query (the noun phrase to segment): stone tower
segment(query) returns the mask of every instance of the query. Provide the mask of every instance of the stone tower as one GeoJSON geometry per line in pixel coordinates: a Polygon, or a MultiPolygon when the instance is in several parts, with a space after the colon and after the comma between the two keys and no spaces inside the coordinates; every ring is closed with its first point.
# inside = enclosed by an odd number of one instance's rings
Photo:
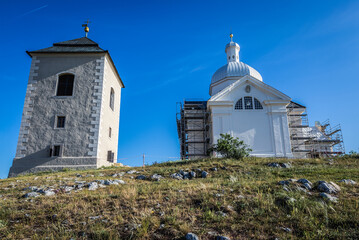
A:
{"type": "Polygon", "coordinates": [[[9,177],[24,173],[53,170],[59,170],[67,168],[85,169],[111,165],[117,158],[118,137],[120,109],[121,90],[124,86],[108,51],[101,49],[98,44],[86,37],[57,43],[51,47],[35,51],[27,52],[32,59],[17,147],[16,154],[9,172],[9,177]]]}

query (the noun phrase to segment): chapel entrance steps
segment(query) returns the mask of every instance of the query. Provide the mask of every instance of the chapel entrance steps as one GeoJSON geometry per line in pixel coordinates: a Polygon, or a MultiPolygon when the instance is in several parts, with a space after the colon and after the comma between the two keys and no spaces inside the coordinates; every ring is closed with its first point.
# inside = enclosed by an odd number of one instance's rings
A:
{"type": "Polygon", "coordinates": [[[210,140],[209,136],[210,128],[210,114],[207,110],[207,102],[200,100],[185,100],[182,102],[177,102],[177,109],[176,118],[178,135],[180,143],[180,153],[182,159],[188,159],[203,158],[208,156],[208,151],[210,140]]]}
{"type": "Polygon", "coordinates": [[[289,130],[292,149],[293,154],[297,157],[306,157],[310,158],[325,157],[332,157],[341,155],[345,153],[342,131],[339,124],[331,128],[330,120],[327,120],[321,123],[317,121],[314,127],[310,127],[309,124],[307,112],[304,106],[291,102],[287,107],[287,113],[289,130]]]}

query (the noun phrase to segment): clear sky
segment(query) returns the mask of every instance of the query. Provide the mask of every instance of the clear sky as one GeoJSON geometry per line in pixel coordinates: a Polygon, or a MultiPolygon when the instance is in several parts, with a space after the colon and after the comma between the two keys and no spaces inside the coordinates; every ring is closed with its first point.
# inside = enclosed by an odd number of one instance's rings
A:
{"type": "Polygon", "coordinates": [[[6,177],[15,153],[31,60],[24,51],[50,47],[52,43],[82,37],[84,33],[81,24],[87,19],[91,20],[89,38],[99,43],[102,48],[109,51],[126,86],[122,93],[118,159],[125,164],[136,166],[142,163],[141,153],[146,153],[146,163],[171,159],[180,155],[175,119],[177,102],[187,98],[200,98],[207,101],[211,77],[216,70],[227,62],[224,48],[228,41],[231,28],[234,35],[234,39],[241,47],[241,60],[259,71],[266,83],[288,95],[295,101],[307,106],[310,124],[328,119],[334,124],[341,123],[346,151],[359,150],[358,72],[359,68],[359,2],[339,0],[311,1],[306,0],[290,1],[286,0],[240,1],[95,1],[28,1],[4,0],[0,2],[1,93],[0,98],[3,115],[0,121],[0,178],[6,177]]]}

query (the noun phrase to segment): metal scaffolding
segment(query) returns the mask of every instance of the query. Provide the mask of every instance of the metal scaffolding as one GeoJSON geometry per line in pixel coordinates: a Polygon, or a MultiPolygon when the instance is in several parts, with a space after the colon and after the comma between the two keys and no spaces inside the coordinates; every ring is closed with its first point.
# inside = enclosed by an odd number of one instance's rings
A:
{"type": "Polygon", "coordinates": [[[330,157],[337,156],[345,154],[345,150],[342,132],[340,124],[338,124],[333,127],[331,125],[329,119],[321,123],[317,121],[315,124],[315,126],[321,133],[323,137],[319,138],[315,138],[311,140],[311,144],[316,147],[313,152],[311,157],[330,157]]]}
{"type": "Polygon", "coordinates": [[[295,157],[302,158],[309,157],[313,158],[320,157],[331,157],[344,154],[345,152],[342,132],[339,124],[332,128],[330,124],[329,119],[321,124],[317,121],[314,127],[309,126],[308,116],[307,114],[306,107],[292,101],[287,107],[287,113],[292,152],[295,157]]]}
{"type": "Polygon", "coordinates": [[[210,125],[209,123],[210,115],[207,109],[207,101],[192,101],[184,100],[183,103],[179,102],[177,104],[177,111],[176,115],[178,135],[180,143],[180,153],[182,159],[191,159],[202,158],[208,156],[207,152],[209,145],[210,140],[209,135],[210,125]]]}
{"type": "Polygon", "coordinates": [[[309,127],[308,115],[307,114],[306,107],[301,105],[294,102],[291,102],[287,107],[287,113],[289,130],[290,138],[291,142],[292,152],[295,157],[302,158],[306,157],[313,150],[306,143],[313,138],[312,134],[308,133],[309,127]]]}

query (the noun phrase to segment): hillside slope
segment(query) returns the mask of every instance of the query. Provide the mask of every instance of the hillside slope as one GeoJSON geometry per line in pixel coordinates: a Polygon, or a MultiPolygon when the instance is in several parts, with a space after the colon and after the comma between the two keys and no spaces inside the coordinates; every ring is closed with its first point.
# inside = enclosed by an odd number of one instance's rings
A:
{"type": "Polygon", "coordinates": [[[115,167],[96,170],[47,173],[0,180],[0,239],[153,239],[183,239],[187,233],[192,232],[202,239],[216,239],[216,236],[224,236],[233,239],[359,239],[359,184],[338,182],[343,179],[351,179],[359,183],[359,159],[342,158],[331,161],[323,159],[291,160],[291,168],[271,167],[267,165],[272,162],[285,163],[290,160],[278,159],[247,158],[241,161],[226,159],[213,159],[163,163],[141,168],[127,168],[115,167]],[[331,196],[338,198],[331,201],[324,198],[316,183],[318,181],[327,181],[329,186],[334,187],[331,196]],[[189,172],[193,170],[196,174],[195,178],[182,180],[174,179],[169,175],[177,173],[174,177],[181,178],[180,169],[189,172]],[[305,185],[305,180],[298,181],[278,182],[290,179],[307,179],[313,184],[305,185]],[[202,170],[208,173],[207,178],[202,178],[202,170]],[[147,179],[135,179],[140,175],[144,175],[147,179]],[[156,175],[150,178],[154,174],[160,174],[163,178],[156,175]]]}

